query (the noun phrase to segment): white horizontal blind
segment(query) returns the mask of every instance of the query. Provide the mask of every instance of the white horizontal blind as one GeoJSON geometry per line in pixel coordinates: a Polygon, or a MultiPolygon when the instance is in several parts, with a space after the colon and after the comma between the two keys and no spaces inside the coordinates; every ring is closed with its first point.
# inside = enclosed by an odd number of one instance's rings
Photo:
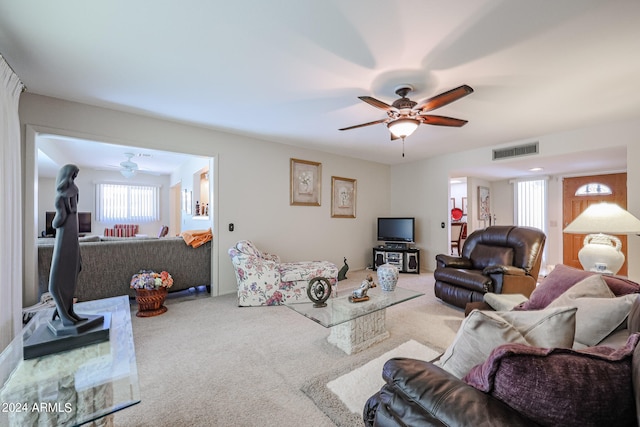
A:
{"type": "Polygon", "coordinates": [[[159,188],[154,186],[117,184],[98,183],[96,186],[96,219],[100,222],[151,222],[159,220],[159,188]]]}

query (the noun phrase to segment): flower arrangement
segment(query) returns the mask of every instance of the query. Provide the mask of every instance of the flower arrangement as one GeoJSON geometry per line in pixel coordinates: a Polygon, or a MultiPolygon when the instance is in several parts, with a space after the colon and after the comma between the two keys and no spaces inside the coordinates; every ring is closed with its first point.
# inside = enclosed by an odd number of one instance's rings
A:
{"type": "Polygon", "coordinates": [[[167,271],[162,271],[160,274],[150,270],[140,270],[138,274],[133,275],[129,286],[134,289],[144,289],[151,290],[158,289],[162,287],[168,288],[173,285],[173,279],[167,271]]]}

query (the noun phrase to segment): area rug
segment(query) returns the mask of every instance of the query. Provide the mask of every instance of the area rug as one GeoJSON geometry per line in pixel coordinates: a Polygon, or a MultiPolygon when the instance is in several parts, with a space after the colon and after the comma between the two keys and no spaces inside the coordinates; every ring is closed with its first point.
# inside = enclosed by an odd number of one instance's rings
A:
{"type": "Polygon", "coordinates": [[[441,352],[413,340],[409,340],[395,348],[360,366],[344,369],[321,375],[304,384],[301,390],[338,426],[353,426],[362,424],[362,412],[367,399],[377,392],[384,384],[382,377],[382,369],[385,362],[393,357],[404,357],[425,360],[434,360],[441,352]]]}

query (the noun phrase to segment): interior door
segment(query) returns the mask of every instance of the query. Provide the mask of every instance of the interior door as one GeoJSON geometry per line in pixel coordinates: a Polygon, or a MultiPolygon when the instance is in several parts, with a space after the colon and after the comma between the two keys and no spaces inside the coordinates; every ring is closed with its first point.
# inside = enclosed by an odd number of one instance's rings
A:
{"type": "MultiPolygon", "coordinates": [[[[563,228],[569,224],[591,204],[601,202],[609,202],[617,204],[626,210],[627,204],[626,173],[611,174],[564,178],[563,183],[563,228]],[[593,193],[588,195],[576,195],[576,191],[582,186],[591,183],[599,183],[608,186],[613,194],[607,195],[593,193]]],[[[577,253],[582,248],[585,235],[563,233],[563,264],[582,269],[577,253]]],[[[625,235],[619,235],[622,245],[622,251],[625,256],[625,262],[617,275],[627,275],[627,239],[625,235]]]]}

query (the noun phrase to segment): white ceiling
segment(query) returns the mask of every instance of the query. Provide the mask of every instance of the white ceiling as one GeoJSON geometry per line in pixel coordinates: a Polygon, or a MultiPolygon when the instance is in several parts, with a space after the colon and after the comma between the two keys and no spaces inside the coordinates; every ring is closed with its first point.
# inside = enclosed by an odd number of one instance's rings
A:
{"type": "Polygon", "coordinates": [[[38,173],[39,177],[55,178],[60,168],[64,165],[69,163],[77,165],[81,170],[86,168],[109,171],[119,171],[123,169],[121,163],[127,161],[126,153],[133,154],[131,161],[138,165],[138,173],[148,173],[154,175],[169,175],[183,164],[196,156],[170,152],[117,145],[55,135],[42,134],[37,138],[38,150],[38,173]]]}
{"type": "MultiPolygon", "coordinates": [[[[636,0],[543,0],[523,2],[504,0],[458,0],[453,2],[429,0],[260,0],[159,2],[150,0],[88,2],[84,0],[5,0],[0,2],[0,51],[26,85],[29,92],[185,122],[210,128],[394,165],[455,151],[496,145],[562,131],[640,117],[640,97],[632,91],[640,71],[640,2],[636,0]],[[406,158],[401,158],[401,141],[390,142],[387,128],[382,124],[341,132],[336,129],[384,118],[384,112],[357,99],[366,94],[391,104],[396,98],[393,88],[406,82],[417,89],[408,96],[417,102],[463,84],[469,84],[476,92],[433,112],[470,121],[462,129],[423,125],[406,140],[406,158]]],[[[623,160],[611,153],[599,158],[598,169],[615,169],[623,160]]],[[[563,168],[573,168],[563,159],[563,168]]]]}

